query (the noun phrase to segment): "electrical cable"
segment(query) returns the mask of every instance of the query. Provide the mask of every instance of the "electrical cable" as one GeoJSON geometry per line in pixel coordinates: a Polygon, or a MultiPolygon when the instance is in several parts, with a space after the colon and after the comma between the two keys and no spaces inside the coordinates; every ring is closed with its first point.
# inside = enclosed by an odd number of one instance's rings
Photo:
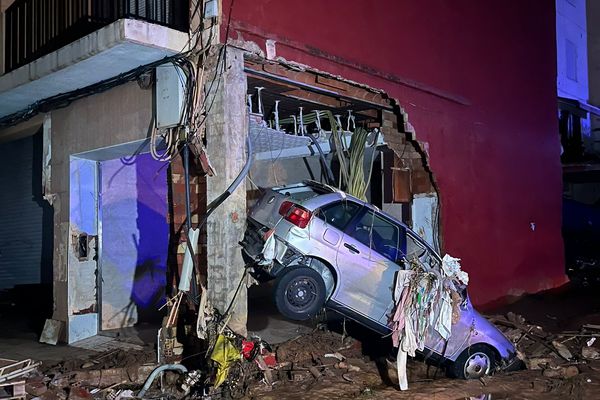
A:
{"type": "Polygon", "coordinates": [[[318,141],[314,135],[308,132],[307,131],[307,135],[311,140],[317,149],[322,167],[326,174],[325,174],[328,185],[335,185],[335,180],[334,175],[330,167],[327,163],[324,153],[318,141]]]}
{"type": "Polygon", "coordinates": [[[163,58],[154,62],[131,70],[88,86],[73,91],[52,96],[35,102],[23,110],[17,112],[4,117],[0,119],[0,127],[12,125],[23,120],[28,119],[41,112],[46,112],[53,109],[63,108],[69,105],[74,101],[94,94],[98,94],[135,79],[139,76],[163,64],[180,57],[180,55],[176,55],[163,58]]]}

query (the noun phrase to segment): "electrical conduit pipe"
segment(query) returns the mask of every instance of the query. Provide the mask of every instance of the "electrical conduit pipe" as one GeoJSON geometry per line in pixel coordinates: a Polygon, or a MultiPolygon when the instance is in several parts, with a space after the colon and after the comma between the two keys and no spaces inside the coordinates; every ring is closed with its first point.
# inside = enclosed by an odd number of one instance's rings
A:
{"type": "Polygon", "coordinates": [[[153,370],[153,371],[146,380],[142,389],[138,392],[137,397],[142,398],[145,394],[152,384],[155,378],[162,372],[167,370],[171,370],[178,371],[181,373],[187,373],[188,371],[186,367],[180,364],[166,364],[160,366],[153,370]]]}

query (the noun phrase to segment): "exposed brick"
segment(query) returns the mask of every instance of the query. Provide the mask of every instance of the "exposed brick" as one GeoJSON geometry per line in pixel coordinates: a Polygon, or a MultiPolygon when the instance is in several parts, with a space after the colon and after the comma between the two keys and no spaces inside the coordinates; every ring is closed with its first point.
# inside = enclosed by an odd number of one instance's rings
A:
{"type": "MultiPolygon", "coordinates": [[[[169,251],[172,255],[169,267],[181,272],[183,259],[185,238],[183,234],[179,234],[184,227],[183,225],[186,219],[185,178],[181,159],[178,155],[172,162],[170,166],[171,202],[171,208],[169,218],[174,236],[171,239],[171,246],[169,251]]],[[[190,176],[190,204],[192,212],[192,224],[197,224],[199,220],[199,215],[203,215],[206,209],[206,178],[199,176],[190,176]]],[[[198,251],[196,256],[200,270],[206,272],[206,256],[205,252],[198,251]]],[[[198,242],[202,242],[201,238],[198,242]]]]}

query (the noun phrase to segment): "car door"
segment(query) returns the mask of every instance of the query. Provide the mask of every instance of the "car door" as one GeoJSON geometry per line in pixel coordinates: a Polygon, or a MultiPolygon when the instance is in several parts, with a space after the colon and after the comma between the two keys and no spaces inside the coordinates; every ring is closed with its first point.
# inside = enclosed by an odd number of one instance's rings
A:
{"type": "Polygon", "coordinates": [[[365,209],[349,224],[344,233],[338,250],[336,262],[339,271],[338,286],[333,296],[334,300],[352,311],[356,312],[378,323],[387,310],[389,304],[393,299],[393,291],[394,277],[400,266],[395,262],[400,254],[398,250],[401,244],[402,227],[373,210],[365,209]]]}
{"type": "Polygon", "coordinates": [[[446,357],[450,357],[469,346],[464,344],[472,337],[477,337],[478,333],[476,327],[477,313],[473,308],[465,293],[461,294],[462,302],[459,307],[459,311],[460,315],[458,321],[452,324],[450,337],[447,341],[431,326],[426,333],[424,343],[426,348],[446,357]]]}
{"type": "Polygon", "coordinates": [[[359,213],[363,206],[352,201],[346,200],[341,200],[326,205],[318,209],[315,213],[316,220],[312,221],[311,232],[313,233],[318,232],[315,239],[319,241],[323,247],[328,247],[336,251],[331,256],[328,249],[326,254],[322,254],[321,256],[334,264],[337,256],[337,249],[339,246],[345,229],[355,216],[359,213]]]}
{"type": "MultiPolygon", "coordinates": [[[[433,254],[431,252],[411,230],[410,234],[406,229],[402,228],[401,232],[402,234],[398,254],[398,263],[401,269],[410,268],[410,264],[411,260],[418,259],[423,265],[430,265],[431,263],[435,263],[433,254]]],[[[395,301],[392,296],[380,321],[380,323],[387,325],[396,307],[395,301]]],[[[392,279],[395,285],[396,279],[396,275],[392,279]]]]}
{"type": "Polygon", "coordinates": [[[311,255],[321,258],[334,266],[344,230],[348,224],[361,209],[362,205],[351,201],[341,200],[326,205],[315,211],[309,230],[311,237],[311,255]]]}

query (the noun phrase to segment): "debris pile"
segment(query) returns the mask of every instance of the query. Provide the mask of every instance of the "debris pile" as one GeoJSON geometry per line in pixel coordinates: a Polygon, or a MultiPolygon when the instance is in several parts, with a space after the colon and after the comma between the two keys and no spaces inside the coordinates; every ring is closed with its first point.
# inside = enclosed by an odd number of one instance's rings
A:
{"type": "Polygon", "coordinates": [[[26,391],[25,390],[25,377],[36,370],[41,363],[28,359],[20,361],[5,359],[0,359],[0,398],[5,399],[5,398],[14,399],[25,398],[26,391]]]}
{"type": "Polygon", "coordinates": [[[54,365],[45,366],[31,360],[16,361],[0,359],[0,398],[22,399],[29,398],[54,399],[70,399],[75,400],[96,398],[114,400],[118,398],[133,397],[133,389],[139,388],[150,374],[156,367],[154,350],[131,350],[115,349],[84,359],[70,359],[54,365]]]}
{"type": "Polygon", "coordinates": [[[310,334],[304,335],[281,344],[275,350],[275,364],[269,368],[269,374],[272,380],[264,379],[259,379],[249,383],[247,395],[260,397],[277,387],[287,392],[303,392],[317,387],[321,390],[334,390],[335,386],[343,385],[346,392],[350,391],[356,395],[360,395],[369,390],[371,386],[381,384],[381,377],[374,363],[362,355],[361,343],[351,338],[329,331],[316,330],[310,334]]]}
{"type": "Polygon", "coordinates": [[[570,378],[579,374],[579,366],[587,364],[591,361],[600,359],[600,325],[583,325],[579,331],[566,331],[558,333],[548,333],[540,326],[530,324],[520,315],[510,312],[504,316],[498,315],[487,318],[500,327],[504,334],[516,344],[518,357],[522,360],[526,368],[532,370],[541,370],[544,376],[551,378],[570,378]]]}

